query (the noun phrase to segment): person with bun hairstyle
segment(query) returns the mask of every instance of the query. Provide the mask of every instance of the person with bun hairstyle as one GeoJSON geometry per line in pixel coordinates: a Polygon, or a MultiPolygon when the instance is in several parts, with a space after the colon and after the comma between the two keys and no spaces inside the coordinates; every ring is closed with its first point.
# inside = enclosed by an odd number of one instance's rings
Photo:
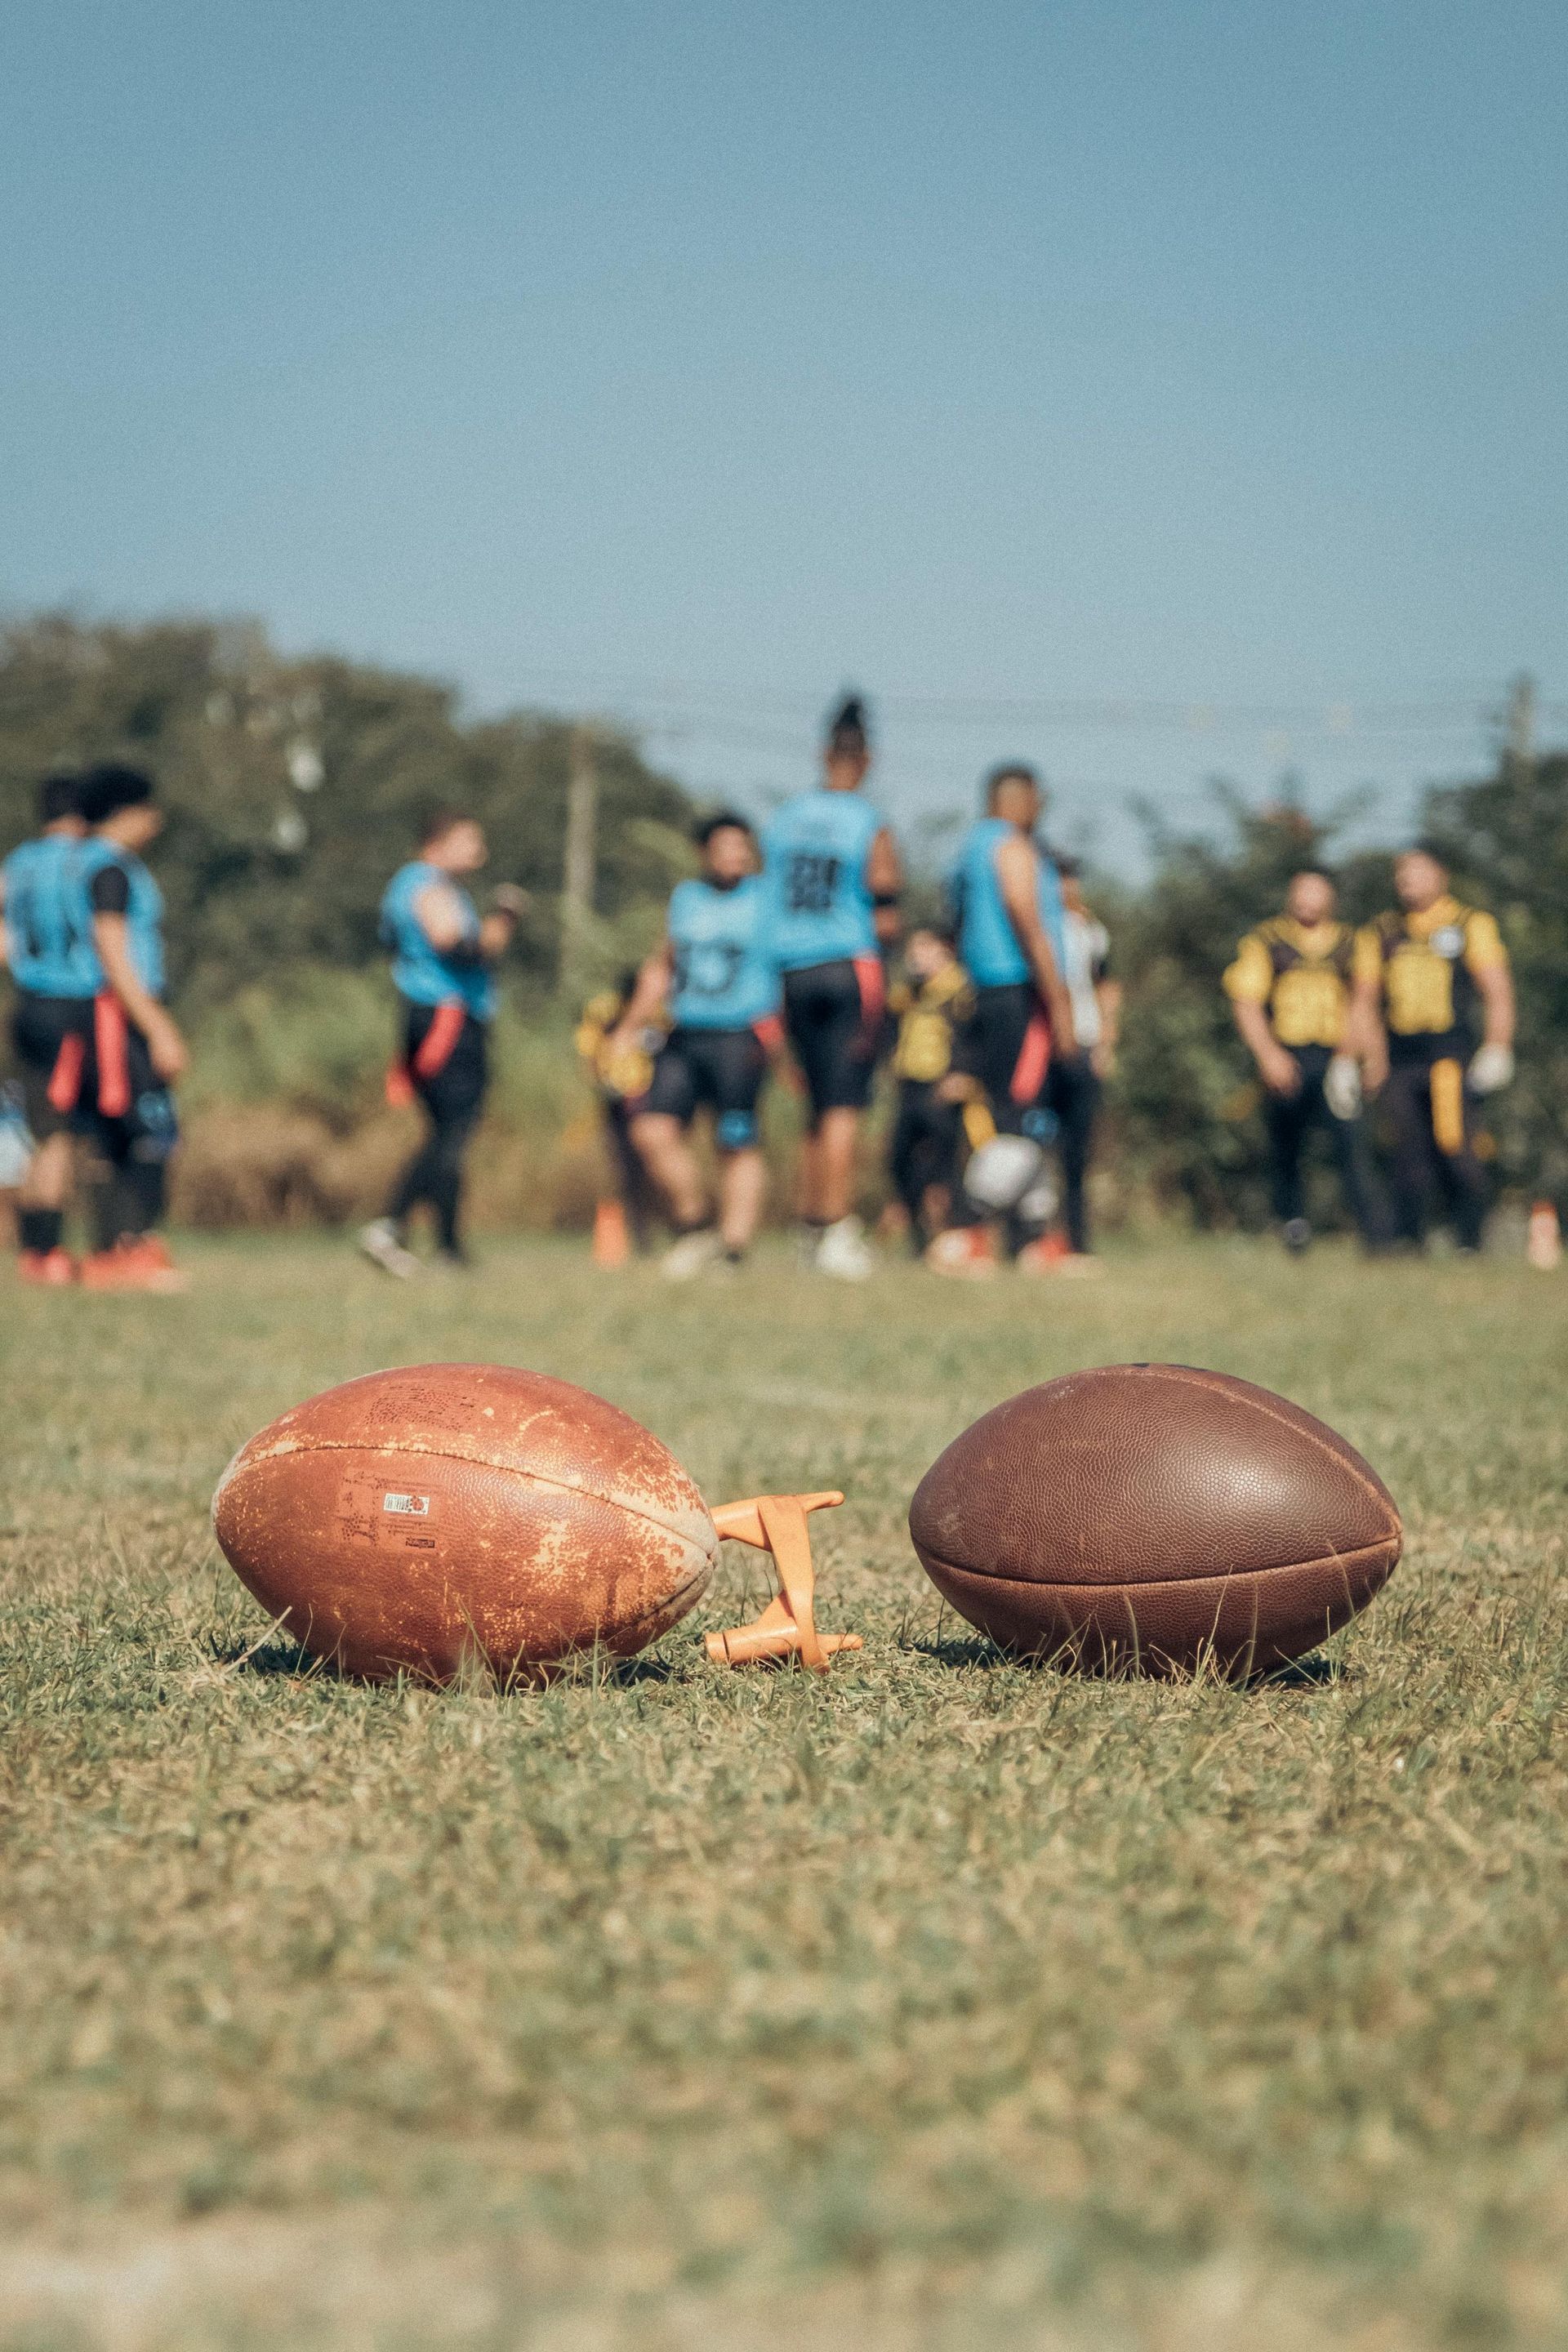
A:
{"type": "Polygon", "coordinates": [[[805,1080],[810,1114],[801,1171],[801,1213],[809,1263],[823,1274],[844,1281],[866,1278],[874,1262],[853,1203],[856,1151],[860,1121],[869,1101],[885,1009],[884,950],[897,940],[903,870],[893,834],[860,793],[873,759],[864,703],[853,695],[842,701],[827,727],[820,784],[787,802],[766,826],[763,838],[773,951],[782,972],[784,1027],[805,1080]]]}
{"type": "Polygon", "coordinates": [[[489,1074],[489,1034],[497,1003],[494,967],[512,941],[527,895],[514,885],[499,885],[482,919],[464,882],[488,863],[489,846],[479,822],[462,810],[442,806],[431,814],[421,831],[417,855],[395,873],[381,901],[381,935],[393,952],[393,977],[400,1000],[401,1049],[386,1077],[388,1100],[404,1105],[417,1100],[429,1123],[427,1137],[400,1173],[384,1215],[364,1227],[358,1237],[361,1253],[387,1275],[405,1280],[423,1271],[423,1262],[406,1244],[414,1209],[427,1203],[436,1222],[438,1262],[456,1269],[468,1265],[460,1227],[465,1156],[482,1111],[489,1074]]]}
{"type": "Polygon", "coordinates": [[[673,1024],[653,1063],[646,1092],[629,1105],[632,1143],[668,1210],[678,1235],[661,1264],[667,1279],[689,1279],[712,1267],[738,1266],[755,1235],[765,1199],[766,1171],[759,1139],[757,1105],[771,1058],[782,1043],[779,976],[772,950],[756,837],[745,818],[724,809],[698,824],[695,835],[702,858],[701,875],[677,884],[669,901],[664,940],[642,968],[614,1040],[618,1049],[632,1050],[663,1012],[673,1024]],[[717,1208],[711,1205],[688,1133],[701,1108],[711,1110],[721,1169],[717,1208]]]}

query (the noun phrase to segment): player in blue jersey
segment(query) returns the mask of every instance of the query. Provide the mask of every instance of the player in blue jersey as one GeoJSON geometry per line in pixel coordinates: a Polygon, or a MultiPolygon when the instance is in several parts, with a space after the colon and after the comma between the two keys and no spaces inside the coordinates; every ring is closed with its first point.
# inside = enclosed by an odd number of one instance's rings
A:
{"type": "Polygon", "coordinates": [[[408,1224],[416,1206],[427,1202],[435,1216],[439,1260],[453,1267],[467,1264],[460,1228],[464,1157],[481,1112],[488,1079],[488,1039],[497,1003],[493,968],[512,940],[526,895],[510,885],[497,887],[483,919],[462,882],[488,862],[488,846],[480,824],[463,812],[443,808],[433,814],[423,830],[417,856],[396,872],[382,898],[381,934],[393,954],[393,979],[400,998],[401,1046],[387,1079],[388,1099],[404,1104],[417,1099],[429,1120],[429,1134],[399,1176],[384,1214],[363,1229],[358,1241],[362,1252],[386,1273],[404,1279],[422,1271],[422,1262],[407,1246],[408,1224]]]}
{"type": "Polygon", "coordinates": [[[79,924],[68,883],[69,865],[86,830],[79,810],[79,779],[63,775],[47,778],[39,789],[39,833],[12,852],[0,866],[0,921],[4,926],[5,958],[16,990],[11,1042],[21,1078],[26,1125],[36,1145],[20,1190],[18,1204],[18,1272],[22,1281],[51,1287],[75,1281],[76,1265],[64,1244],[64,1215],[71,1183],[74,1106],[98,977],[90,938],[79,924]]]}
{"type": "Polygon", "coordinates": [[[173,1089],[188,1064],[184,1042],[164,1003],[163,896],[142,858],[164,823],[150,778],[132,768],[109,763],[89,770],[80,782],[80,808],[90,832],[71,862],[80,921],[89,930],[97,966],[97,985],[80,1100],[90,1121],[97,1168],[94,1184],[96,1245],[80,1268],[84,1286],[110,1290],[171,1291],[185,1287],[156,1229],[164,1213],[168,1165],[178,1137],[173,1089]]]}
{"type": "MultiPolygon", "coordinates": [[[[972,1054],[995,1133],[1042,1140],[1053,1128],[1043,1099],[1051,1055],[1075,1052],[1072,1009],[1064,977],[1066,961],[1061,890],[1054,864],[1033,837],[1046,802],[1038,778],[1026,764],[1010,761],[986,778],[983,815],[965,834],[950,883],[960,959],[975,986],[972,1054]]],[[[965,1274],[987,1270],[992,1259],[990,1234],[980,1221],[959,1223],[933,1243],[929,1262],[940,1272],[965,1274]]],[[[1026,1204],[1008,1218],[1008,1234],[1018,1263],[1030,1271],[1044,1270],[1050,1262],[1041,1244],[1043,1223],[1026,1204]]]]}
{"type": "Polygon", "coordinates": [[[805,1082],[811,1117],[802,1160],[801,1208],[812,1264],[840,1279],[861,1279],[874,1263],[852,1202],[858,1124],[869,1100],[885,1003],[882,953],[897,939],[902,877],[897,845],[877,812],[860,794],[872,759],[863,705],[853,697],[842,704],[827,730],[821,784],[785,803],[765,828],[763,844],[774,952],[783,974],[784,1026],[805,1082]]]}
{"type": "Polygon", "coordinates": [[[632,1142],[670,1210],[678,1235],[661,1267],[669,1279],[689,1278],[717,1264],[738,1265],[754,1236],[765,1197],[766,1173],[758,1134],[757,1106],[771,1055],[781,1045],[780,987],[755,836],[744,819],[726,810],[700,824],[701,876],[678,884],[670,898],[664,941],[643,967],[617,1033],[629,1044],[643,1034],[662,1006],[673,1025],[654,1064],[647,1092],[632,1108],[632,1142]],[[716,1213],[689,1141],[689,1129],[700,1107],[712,1111],[721,1172],[716,1213]]]}

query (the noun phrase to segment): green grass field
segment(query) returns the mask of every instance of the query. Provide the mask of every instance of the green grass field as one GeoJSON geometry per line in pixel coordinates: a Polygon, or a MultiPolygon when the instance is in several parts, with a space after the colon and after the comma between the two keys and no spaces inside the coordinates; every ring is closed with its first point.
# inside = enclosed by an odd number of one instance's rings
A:
{"type": "Polygon", "coordinates": [[[0,2342],[8,2347],[1169,2347],[1173,2352],[1568,2343],[1568,1883],[1564,1876],[1564,1322],[1562,1287],[1508,1262],[1371,1266],[1330,1251],[1302,1268],[1252,1243],[1174,1245],[1115,1257],[1099,1286],[939,1287],[902,1266],[850,1293],[795,1278],[781,1251],[732,1285],[672,1294],[647,1273],[596,1277],[573,1246],[495,1244],[472,1284],[395,1291],[328,1243],[192,1247],[193,1295],[152,1301],[5,1292],[0,1586],[5,1631],[0,1948],[0,2342]],[[233,1446],[291,1401],[376,1365],[469,1356],[538,1366],[603,1391],[668,1441],[710,1496],[841,1484],[847,1507],[817,1522],[826,1621],[868,1637],[831,1680],[709,1668],[698,1635],[734,1618],[749,1553],[707,1610],[623,1675],[508,1696],[361,1688],[297,1673],[211,1545],[205,1502],[233,1446]],[[1132,1357],[1210,1364],[1282,1389],[1363,1447],[1406,1510],[1406,1562],[1322,1675],[1256,1690],[1099,1683],[1006,1665],[936,1607],[902,1525],[916,1478],[951,1435],[1004,1394],[1075,1366],[1132,1357]]]}

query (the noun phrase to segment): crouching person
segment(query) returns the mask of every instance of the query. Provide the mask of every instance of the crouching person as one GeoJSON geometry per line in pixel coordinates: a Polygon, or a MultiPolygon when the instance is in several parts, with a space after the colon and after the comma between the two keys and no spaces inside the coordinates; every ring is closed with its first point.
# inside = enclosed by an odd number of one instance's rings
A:
{"type": "Polygon", "coordinates": [[[672,1024],[643,1097],[630,1106],[632,1142],[668,1209],[678,1236],[660,1264],[668,1278],[687,1280],[715,1265],[738,1265],[754,1237],[764,1204],[767,1175],[759,1139],[757,1107],[771,1055],[780,1041],[780,981],[771,950],[756,839],[746,820],[724,811],[699,827],[702,875],[677,885],[669,902],[665,940],[643,967],[618,1033],[618,1043],[631,1047],[664,1008],[672,1024]],[[700,1108],[710,1110],[721,1168],[717,1205],[711,1204],[689,1133],[700,1108]]]}

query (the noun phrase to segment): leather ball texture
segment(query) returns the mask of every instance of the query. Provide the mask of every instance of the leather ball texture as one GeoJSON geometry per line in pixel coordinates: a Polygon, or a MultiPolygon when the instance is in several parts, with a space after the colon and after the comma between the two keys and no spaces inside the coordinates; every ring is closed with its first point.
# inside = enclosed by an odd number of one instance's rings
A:
{"type": "Polygon", "coordinates": [[[1118,1671],[1188,1672],[1207,1663],[1236,1677],[1303,1655],[1363,1608],[1386,1580],[1401,1554],[1402,1521],[1387,1489],[1359,1454],[1322,1422],[1269,1391],[1217,1372],[1174,1365],[1140,1364],[1086,1370],[1028,1390],[984,1415],[951,1444],[923,1477],[910,1505],[910,1529],[923,1567],[952,1607],[1011,1654],[1118,1671]]]}
{"type": "Polygon", "coordinates": [[[630,1655],[672,1626],[702,1595],[717,1557],[718,1538],[701,1495],[665,1445],[625,1412],[576,1385],[525,1370],[475,1364],[438,1364],[369,1374],[303,1402],[250,1439],[233,1458],[213,1498],[214,1529],[226,1559],[262,1606],[312,1654],[355,1676],[447,1681],[474,1661],[505,1682],[542,1680],[577,1653],[630,1655]]]}

